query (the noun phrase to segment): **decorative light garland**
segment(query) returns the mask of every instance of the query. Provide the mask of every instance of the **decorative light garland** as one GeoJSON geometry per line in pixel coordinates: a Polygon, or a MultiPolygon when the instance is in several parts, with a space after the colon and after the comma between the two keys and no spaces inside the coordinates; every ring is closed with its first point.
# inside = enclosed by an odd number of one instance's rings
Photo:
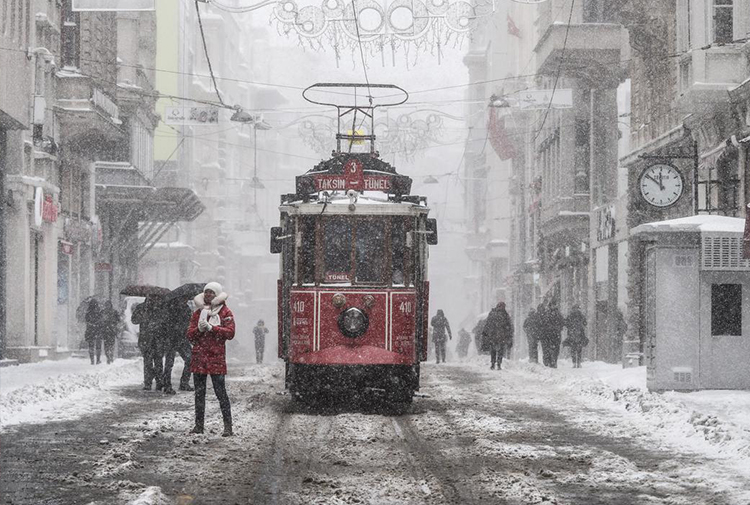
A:
{"type": "Polygon", "coordinates": [[[240,6],[229,5],[218,0],[210,0],[214,7],[234,13],[250,12],[273,4],[271,23],[275,22],[279,33],[289,36],[297,36],[301,45],[317,50],[322,50],[328,45],[333,47],[337,65],[345,53],[358,49],[359,40],[373,58],[380,56],[381,64],[385,65],[386,54],[390,53],[394,65],[397,51],[402,49],[408,58],[412,50],[417,50],[412,63],[416,63],[416,55],[420,52],[429,52],[441,60],[443,48],[451,46],[460,47],[464,40],[470,37],[479,24],[495,12],[495,0],[359,0],[355,2],[343,0],[320,0],[320,3],[303,5],[308,0],[266,0],[252,5],[240,6]],[[359,38],[356,28],[359,23],[359,38]]]}

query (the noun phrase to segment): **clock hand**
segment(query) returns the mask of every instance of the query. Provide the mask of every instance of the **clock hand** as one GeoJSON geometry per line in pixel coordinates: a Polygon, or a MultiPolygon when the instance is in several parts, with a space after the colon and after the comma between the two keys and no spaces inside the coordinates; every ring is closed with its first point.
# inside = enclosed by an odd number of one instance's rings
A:
{"type": "Polygon", "coordinates": [[[660,189],[663,189],[661,184],[658,180],[647,174],[644,177],[651,180],[652,181],[658,185],[659,185],[660,189]]]}
{"type": "Polygon", "coordinates": [[[664,191],[665,188],[663,184],[663,176],[661,172],[659,172],[659,182],[660,190],[663,191],[664,191]]]}

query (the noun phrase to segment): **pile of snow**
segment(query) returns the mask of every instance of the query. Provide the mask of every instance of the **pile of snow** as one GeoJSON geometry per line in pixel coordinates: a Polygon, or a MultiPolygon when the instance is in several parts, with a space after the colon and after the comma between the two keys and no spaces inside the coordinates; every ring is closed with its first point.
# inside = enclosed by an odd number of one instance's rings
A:
{"type": "Polygon", "coordinates": [[[561,360],[557,369],[549,369],[540,365],[518,362],[511,364],[513,369],[522,373],[532,374],[546,382],[556,383],[594,405],[626,412],[630,421],[646,432],[652,433],[666,443],[710,456],[734,461],[750,469],[750,391],[729,391],[709,390],[687,393],[681,392],[651,393],[646,388],[646,367],[627,368],[600,362],[588,362],[580,369],[573,369],[567,360],[561,360]]]}
{"type": "Polygon", "coordinates": [[[52,420],[75,419],[86,413],[102,409],[125,400],[109,391],[113,388],[128,385],[138,385],[142,380],[142,360],[117,360],[111,365],[102,364],[93,366],[85,359],[70,358],[62,361],[51,361],[0,368],[0,430],[20,423],[42,423],[52,420]]]}

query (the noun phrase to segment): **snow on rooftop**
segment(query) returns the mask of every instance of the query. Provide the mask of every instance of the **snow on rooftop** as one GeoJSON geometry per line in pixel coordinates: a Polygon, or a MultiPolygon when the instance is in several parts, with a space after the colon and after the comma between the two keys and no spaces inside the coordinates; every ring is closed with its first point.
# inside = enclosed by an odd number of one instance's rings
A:
{"type": "Polygon", "coordinates": [[[641,233],[658,232],[699,232],[704,233],[709,232],[734,233],[743,234],[745,225],[745,219],[724,216],[712,215],[699,215],[675,219],[642,224],[636,227],[632,231],[633,235],[641,233]]]}

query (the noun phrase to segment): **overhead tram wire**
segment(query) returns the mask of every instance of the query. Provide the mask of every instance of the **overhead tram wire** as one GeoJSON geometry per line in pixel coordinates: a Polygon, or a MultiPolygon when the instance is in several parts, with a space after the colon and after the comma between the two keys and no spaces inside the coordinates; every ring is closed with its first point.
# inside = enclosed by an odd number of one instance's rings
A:
{"type": "Polygon", "coordinates": [[[225,106],[226,106],[220,93],[213,70],[212,65],[208,51],[205,36],[198,0],[195,0],[195,6],[201,37],[202,43],[211,79],[213,83],[215,91],[220,103],[225,106]]]}
{"type": "Polygon", "coordinates": [[[549,103],[545,110],[542,122],[534,136],[533,142],[534,144],[543,130],[551,108],[553,103],[554,97],[565,60],[565,54],[572,18],[575,0],[571,0],[571,5],[562,49],[561,51],[560,60],[555,77],[549,103]]]}

